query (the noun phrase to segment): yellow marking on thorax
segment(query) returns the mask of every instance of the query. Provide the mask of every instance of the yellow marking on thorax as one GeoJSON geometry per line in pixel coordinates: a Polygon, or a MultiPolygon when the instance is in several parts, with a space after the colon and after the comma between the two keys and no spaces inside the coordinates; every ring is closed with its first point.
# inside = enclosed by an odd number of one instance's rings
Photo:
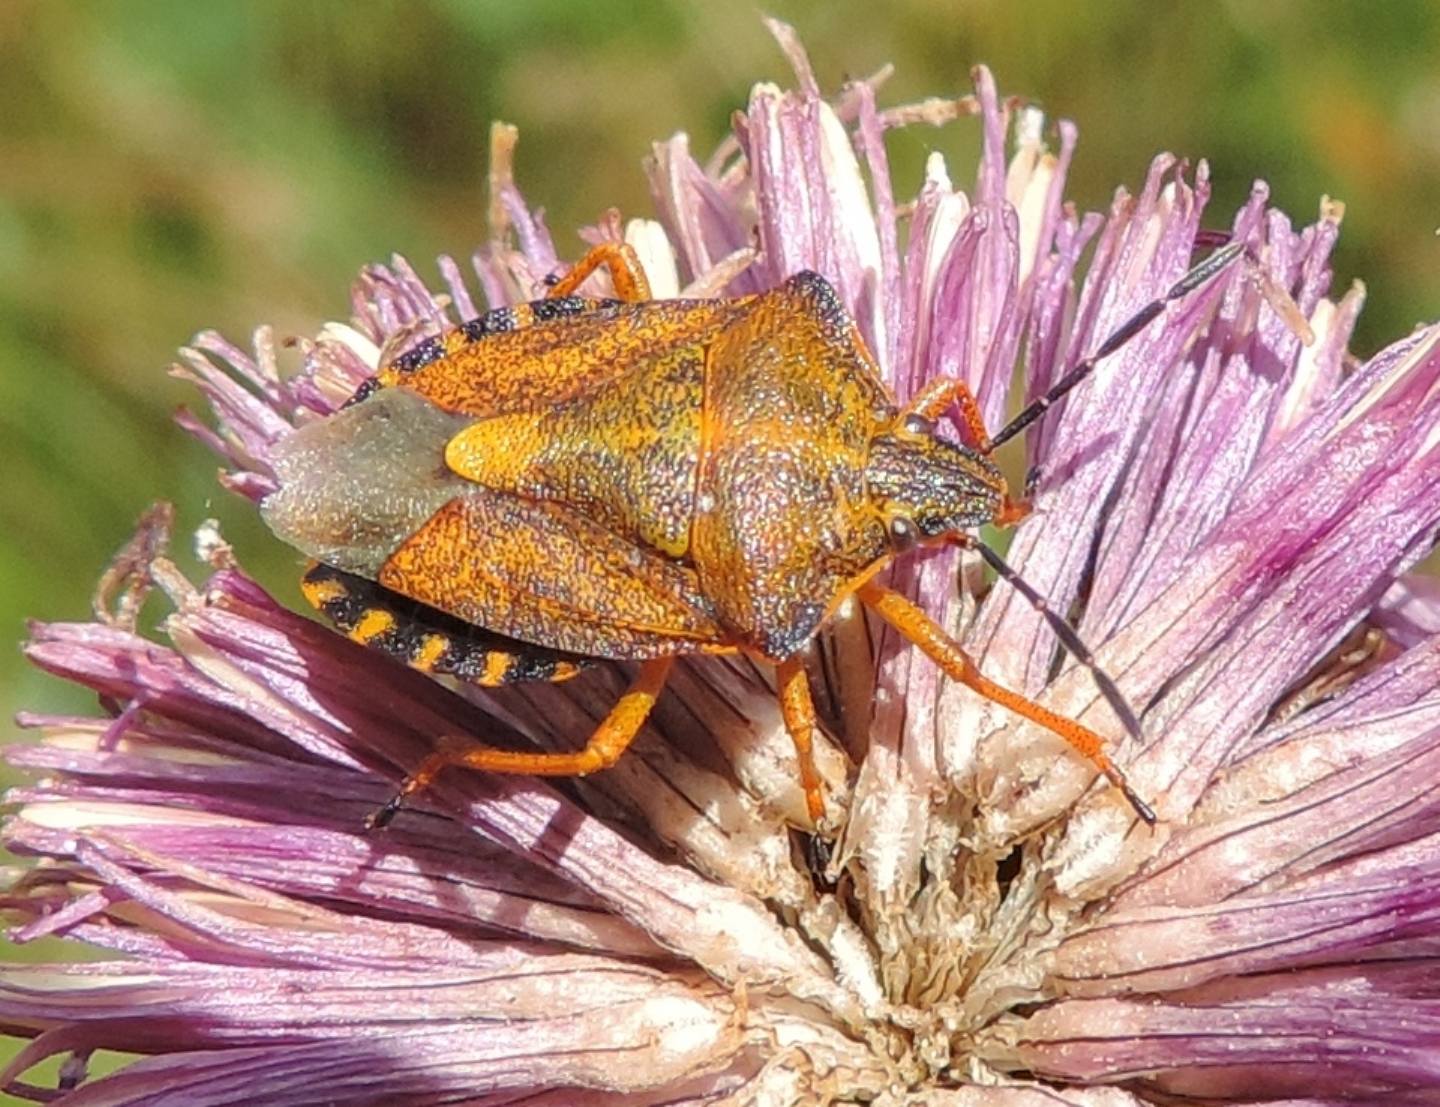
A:
{"type": "Polygon", "coordinates": [[[366,611],[348,635],[351,639],[362,644],[367,643],[392,629],[395,625],[395,617],[388,612],[375,607],[366,611]]]}

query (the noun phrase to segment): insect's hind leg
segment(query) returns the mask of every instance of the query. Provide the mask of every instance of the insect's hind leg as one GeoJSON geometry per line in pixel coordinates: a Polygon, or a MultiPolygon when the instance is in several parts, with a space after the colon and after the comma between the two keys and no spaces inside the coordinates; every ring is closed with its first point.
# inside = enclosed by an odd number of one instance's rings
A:
{"type": "Polygon", "coordinates": [[[605,242],[592,247],[581,260],[562,276],[547,290],[546,298],[553,299],[572,295],[587,278],[598,269],[605,268],[608,272],[618,298],[627,301],[643,301],[653,299],[646,275],[634,248],[624,242],[605,242]]]}
{"type": "Polygon", "coordinates": [[[857,592],[859,598],[931,658],[947,675],[989,699],[1052,731],[1093,763],[1106,778],[1121,792],[1142,820],[1152,825],[1156,822],[1156,813],[1131,787],[1123,774],[1105,752],[1105,741],[1100,735],[1076,722],[1049,710],[983,676],[973,661],[944,630],[915,605],[897,593],[872,581],[861,585],[857,592]]]}
{"type": "Polygon", "coordinates": [[[612,766],[637,735],[667,679],[674,658],[669,656],[645,661],[635,679],[579,751],[568,753],[536,753],[506,750],[452,739],[426,758],[405,779],[397,793],[365,821],[366,830],[380,829],[391,822],[405,801],[432,785],[441,772],[454,765],[474,770],[543,776],[582,776],[612,766]]]}

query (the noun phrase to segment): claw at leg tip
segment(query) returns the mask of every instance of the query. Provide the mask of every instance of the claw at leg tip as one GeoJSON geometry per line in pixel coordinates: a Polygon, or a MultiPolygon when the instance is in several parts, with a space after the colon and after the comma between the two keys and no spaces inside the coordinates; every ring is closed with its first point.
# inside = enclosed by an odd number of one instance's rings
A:
{"type": "Polygon", "coordinates": [[[387,828],[398,813],[400,808],[400,797],[397,796],[386,802],[383,806],[366,816],[363,826],[363,831],[367,834],[387,828]]]}
{"type": "Polygon", "coordinates": [[[1155,810],[1138,795],[1128,784],[1124,784],[1121,789],[1123,794],[1141,820],[1151,827],[1155,826],[1158,820],[1155,810]]]}

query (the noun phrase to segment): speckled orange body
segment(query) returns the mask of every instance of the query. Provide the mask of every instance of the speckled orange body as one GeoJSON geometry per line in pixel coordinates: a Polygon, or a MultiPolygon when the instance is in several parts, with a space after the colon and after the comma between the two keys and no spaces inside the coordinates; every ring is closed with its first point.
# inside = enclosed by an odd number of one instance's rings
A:
{"type": "Polygon", "coordinates": [[[497,310],[405,351],[356,393],[345,409],[288,437],[271,454],[281,486],[261,508],[275,533],[318,560],[304,581],[307,597],[357,640],[401,657],[414,666],[487,685],[527,679],[565,679],[596,658],[643,661],[632,686],[579,752],[529,753],[481,746],[432,754],[374,820],[381,824],[450,763],[503,772],[582,775],[612,763],[640,727],[676,655],[741,651],[776,664],[784,721],[795,742],[809,816],[822,822],[824,801],[810,754],[816,718],[799,653],[842,599],[853,592],[928,653],[949,675],[1059,733],[1123,786],[1097,735],[993,684],[923,611],[869,579],[893,557],[925,542],[968,542],[967,527],[1022,518],[1024,507],[1010,500],[973,397],[959,379],[938,379],[902,409],[890,396],[852,319],[822,276],[804,272],[755,297],[651,301],[638,260],[624,245],[603,244],[537,302],[497,310]],[[593,300],[571,295],[590,272],[604,265],[623,300],[593,300]],[[975,443],[970,449],[936,435],[933,419],[957,405],[975,443]]]}
{"type": "MultiPolygon", "coordinates": [[[[460,421],[432,461],[454,476],[453,493],[370,565],[372,579],[394,592],[484,628],[540,647],[611,659],[744,649],[777,661],[801,649],[842,595],[891,556],[891,516],[866,482],[874,441],[906,432],[858,332],[826,281],[802,273],[769,293],[729,300],[627,302],[563,299],[506,309],[404,356],[379,374],[380,387],[406,389],[460,421]]],[[[991,519],[1004,487],[989,463],[951,448],[974,472],[964,522],[991,519]]]]}

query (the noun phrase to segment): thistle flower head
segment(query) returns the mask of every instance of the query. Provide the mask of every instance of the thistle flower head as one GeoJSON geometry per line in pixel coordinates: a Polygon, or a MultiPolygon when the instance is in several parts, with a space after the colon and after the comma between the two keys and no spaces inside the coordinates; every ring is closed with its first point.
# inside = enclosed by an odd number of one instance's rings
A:
{"type": "MultiPolygon", "coordinates": [[[[1363,292],[1330,293],[1338,204],[1298,230],[1258,185],[1226,230],[1254,256],[1167,308],[1026,436],[1036,511],[1017,531],[1008,559],[1077,629],[1144,718],[1145,741],[1127,740],[1087,671],[1062,656],[1042,615],[958,550],[926,551],[897,564],[891,582],[957,632],[987,675],[1117,739],[1114,754],[1161,815],[1150,830],[1054,738],[952,684],[893,634],[843,608],[808,660],[829,734],[817,756],[841,829],[827,858],[790,830],[806,813],[768,676],[743,660],[683,661],[641,739],[617,767],[579,782],[449,772],[382,836],[360,826],[426,752],[455,735],[573,749],[623,688],[624,674],[603,667],[565,684],[456,692],[297,615],[250,581],[212,531],[202,546],[216,571],[196,587],[165,558],[156,515],[106,578],[106,619],[36,627],[27,651],[38,666],[98,691],[99,717],[25,717],[43,738],[7,756],[43,776],[13,792],[6,844],[38,860],[4,895],[18,942],[58,934],[111,952],[99,962],[9,968],[0,979],[0,1026],[33,1039],[0,1078],[12,1094],[64,1103],[847,1103],[991,1105],[1433,1101],[1440,1093],[1440,1010],[1433,948],[1440,935],[1440,607],[1429,584],[1405,575],[1440,526],[1440,329],[1424,327],[1359,365],[1345,351],[1363,292]],[[134,607],[157,584],[173,607],[158,642],[135,633],[134,607]],[[86,1078],[97,1049],[145,1055],[104,1077],[86,1078]],[[1293,297],[1314,335],[1306,346],[1265,289],[1293,297]],[[59,1092],[26,1079],[38,1060],[66,1056],[59,1092]]],[[[1207,204],[1207,169],[1164,156],[1104,214],[1080,214],[1062,198],[1077,131],[1062,121],[1051,149],[1038,111],[1002,101],[982,69],[972,98],[880,109],[875,79],[825,98],[789,29],[776,25],[798,87],[757,86],[730,139],[702,166],[681,135],[656,145],[648,163],[656,220],[601,220],[581,237],[634,244],[656,295],[744,295],[811,268],[833,281],[900,400],[942,373],[968,381],[991,428],[1001,425],[1018,364],[1027,397],[1042,392],[1191,265],[1207,204]],[[973,191],[956,190],[937,152],[918,187],[891,184],[885,132],[974,116],[984,148],[973,191]]],[[[227,461],[226,486],[257,501],[278,487],[271,452],[295,427],[330,415],[390,356],[477,315],[476,287],[491,307],[532,298],[561,264],[547,228],[510,180],[511,131],[496,130],[492,240],[469,266],[442,257],[436,292],[400,257],[356,282],[351,319],[299,344],[303,370],[284,378],[268,330],[247,351],[202,333],[176,370],[204,391],[215,418],[186,424],[227,461]]]]}

